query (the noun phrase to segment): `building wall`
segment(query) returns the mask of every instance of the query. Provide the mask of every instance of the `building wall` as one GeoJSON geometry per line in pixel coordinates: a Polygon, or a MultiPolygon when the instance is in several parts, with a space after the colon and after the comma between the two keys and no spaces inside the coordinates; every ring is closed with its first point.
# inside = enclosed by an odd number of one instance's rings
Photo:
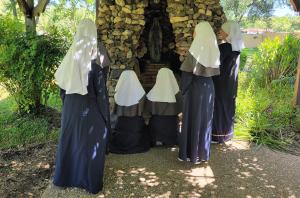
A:
{"type": "MultiPolygon", "coordinates": [[[[253,48],[257,47],[267,38],[273,39],[277,36],[281,39],[279,40],[283,40],[289,33],[285,33],[271,32],[265,32],[261,34],[245,34],[244,33],[243,38],[245,45],[246,48],[253,48]]],[[[296,32],[298,33],[292,33],[298,38],[300,38],[300,32],[296,32]]]]}

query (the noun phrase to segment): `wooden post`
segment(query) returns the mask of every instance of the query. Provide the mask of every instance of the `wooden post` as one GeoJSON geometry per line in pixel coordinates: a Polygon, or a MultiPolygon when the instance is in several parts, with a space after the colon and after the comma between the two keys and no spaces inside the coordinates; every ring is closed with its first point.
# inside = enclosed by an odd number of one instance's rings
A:
{"type": "Polygon", "coordinates": [[[296,106],[300,107],[300,57],[299,55],[298,63],[297,72],[295,85],[294,94],[294,100],[293,102],[295,107],[298,107],[296,106]]]}

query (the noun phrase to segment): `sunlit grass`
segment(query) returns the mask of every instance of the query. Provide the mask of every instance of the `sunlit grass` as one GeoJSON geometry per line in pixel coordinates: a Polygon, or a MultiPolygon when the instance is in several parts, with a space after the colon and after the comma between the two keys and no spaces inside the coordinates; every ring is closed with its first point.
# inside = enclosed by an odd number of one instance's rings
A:
{"type": "Polygon", "coordinates": [[[0,103],[0,149],[10,148],[28,144],[40,143],[47,142],[52,140],[56,140],[58,136],[58,129],[49,129],[49,125],[46,117],[42,117],[30,116],[20,116],[16,113],[17,111],[17,106],[15,101],[4,89],[0,87],[1,96],[0,103]]]}
{"type": "Polygon", "coordinates": [[[5,99],[9,96],[9,93],[4,89],[5,88],[0,85],[0,101],[1,101],[5,99]]]}
{"type": "Polygon", "coordinates": [[[241,71],[239,79],[239,88],[237,102],[237,122],[235,130],[237,138],[241,138],[243,139],[247,138],[259,144],[267,145],[272,148],[282,148],[289,144],[291,141],[289,134],[296,128],[295,111],[291,103],[293,96],[293,86],[289,84],[278,85],[274,85],[270,87],[264,88],[257,86],[254,80],[252,80],[247,77],[247,73],[241,71]]]}

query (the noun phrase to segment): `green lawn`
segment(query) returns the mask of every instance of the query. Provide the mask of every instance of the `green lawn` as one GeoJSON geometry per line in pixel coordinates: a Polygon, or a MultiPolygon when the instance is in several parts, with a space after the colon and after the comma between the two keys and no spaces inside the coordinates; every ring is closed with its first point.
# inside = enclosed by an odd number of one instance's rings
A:
{"type": "MultiPolygon", "coordinates": [[[[49,125],[46,117],[40,117],[30,116],[22,117],[16,114],[16,104],[14,100],[10,95],[9,97],[7,93],[1,86],[0,88],[0,133],[0,148],[8,148],[15,147],[27,144],[47,142],[48,141],[57,139],[58,133],[58,129],[49,129],[49,125]]],[[[55,101],[53,98],[52,101],[55,101]]],[[[54,105],[55,103],[51,103],[54,105]]]]}

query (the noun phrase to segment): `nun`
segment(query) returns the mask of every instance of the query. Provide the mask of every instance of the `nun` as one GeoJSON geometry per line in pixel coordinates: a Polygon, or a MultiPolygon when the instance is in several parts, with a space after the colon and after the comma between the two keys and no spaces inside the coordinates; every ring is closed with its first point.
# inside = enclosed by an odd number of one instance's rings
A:
{"type": "Polygon", "coordinates": [[[192,43],[187,56],[180,68],[182,72],[181,81],[181,90],[183,97],[183,106],[182,129],[179,135],[179,160],[185,161],[189,161],[195,164],[198,164],[209,160],[210,154],[210,149],[214,103],[214,95],[215,95],[212,77],[220,74],[219,68],[220,62],[220,54],[215,34],[211,26],[208,22],[201,22],[195,26],[194,39],[192,43]]]}
{"type": "Polygon", "coordinates": [[[117,118],[114,130],[113,130],[111,139],[110,148],[110,152],[118,154],[129,154],[140,153],[148,151],[150,147],[150,139],[148,134],[147,129],[143,115],[146,97],[145,92],[135,72],[131,70],[123,71],[116,85],[114,98],[115,100],[114,114],[117,115],[117,118]]]}
{"type": "Polygon", "coordinates": [[[56,163],[53,183],[57,186],[64,187],[75,187],[82,188],[91,193],[95,194],[102,190],[103,184],[103,176],[105,156],[110,126],[109,121],[108,99],[106,87],[106,78],[108,67],[110,63],[107,53],[101,42],[97,51],[97,32],[96,27],[93,21],[89,19],[82,19],[79,24],[71,46],[55,74],[56,83],[61,89],[61,95],[63,103],[60,138],[56,156],[56,163]]]}
{"type": "Polygon", "coordinates": [[[151,114],[148,127],[152,138],[152,144],[170,146],[177,145],[178,127],[178,115],[181,111],[181,97],[178,84],[172,70],[165,68],[161,68],[158,73],[156,78],[156,82],[154,86],[147,95],[147,106],[148,110],[151,114]]]}
{"type": "Polygon", "coordinates": [[[215,88],[215,98],[214,113],[213,122],[212,141],[217,143],[221,143],[225,142],[229,140],[233,137],[234,133],[235,104],[237,93],[238,81],[238,77],[239,59],[240,51],[244,48],[244,44],[242,39],[242,35],[239,24],[233,21],[228,21],[222,25],[219,35],[220,39],[222,39],[223,43],[219,45],[221,66],[220,67],[220,75],[213,77],[213,80],[215,88]]]}

